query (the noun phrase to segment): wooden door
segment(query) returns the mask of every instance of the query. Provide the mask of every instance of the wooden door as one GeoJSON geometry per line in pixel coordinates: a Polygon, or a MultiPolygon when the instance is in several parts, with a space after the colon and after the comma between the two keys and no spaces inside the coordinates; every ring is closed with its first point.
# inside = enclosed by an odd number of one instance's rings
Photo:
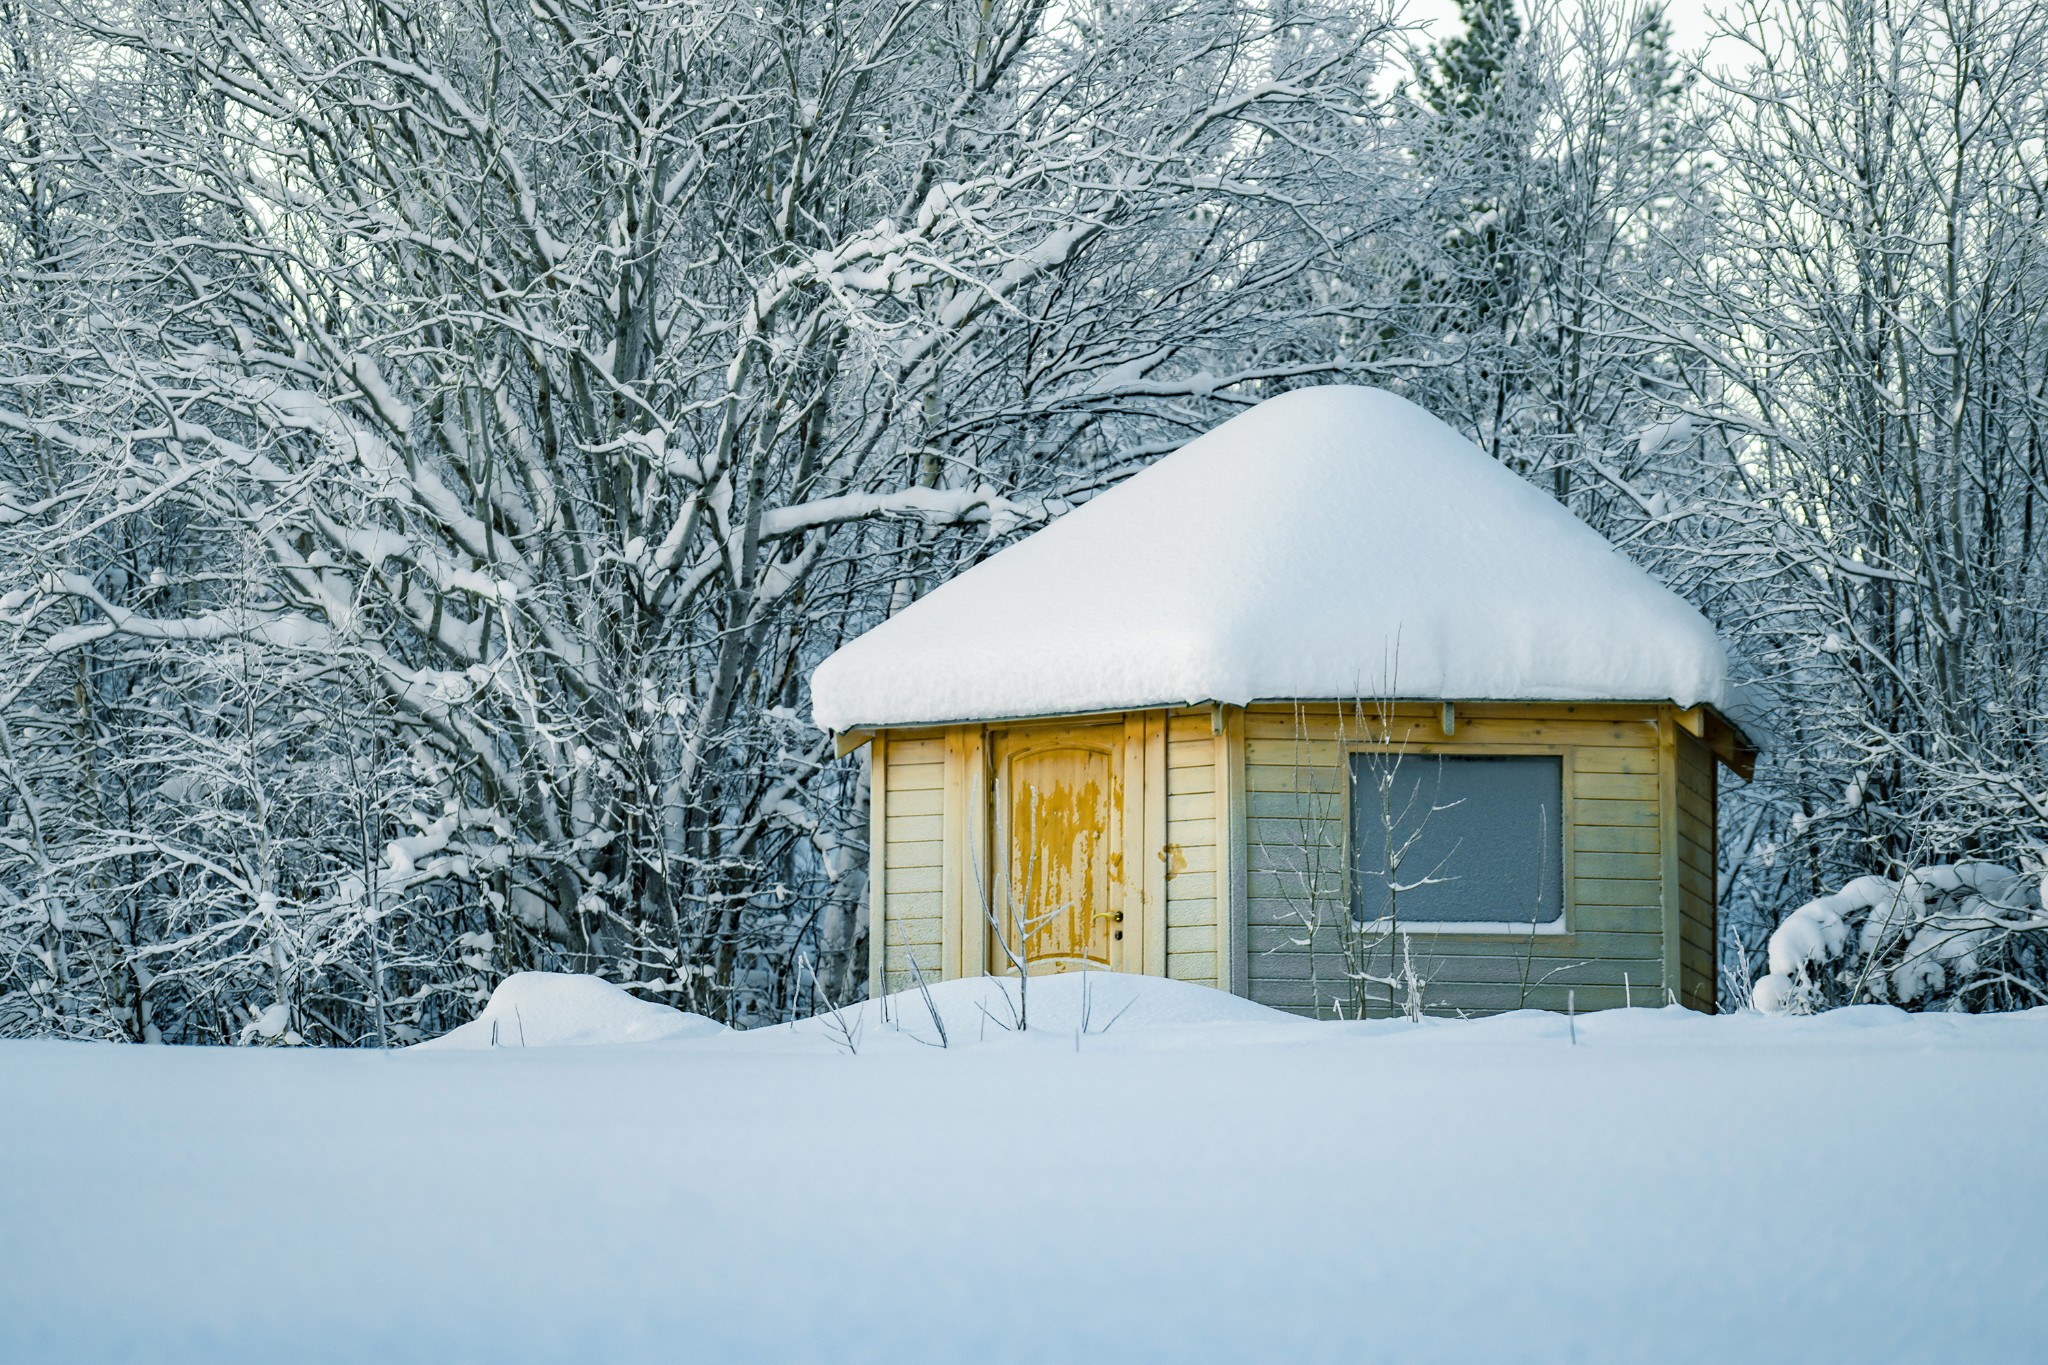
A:
{"type": "Polygon", "coordinates": [[[997,737],[995,754],[994,831],[997,872],[986,969],[995,973],[1015,972],[1019,957],[1033,975],[1088,969],[1121,970],[1124,959],[1123,757],[1124,729],[1120,724],[1019,731],[997,737]]]}

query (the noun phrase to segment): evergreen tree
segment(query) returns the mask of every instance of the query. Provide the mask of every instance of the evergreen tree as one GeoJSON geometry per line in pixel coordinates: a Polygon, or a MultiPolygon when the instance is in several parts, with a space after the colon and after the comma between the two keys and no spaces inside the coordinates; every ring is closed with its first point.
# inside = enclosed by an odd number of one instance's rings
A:
{"type": "Polygon", "coordinates": [[[1513,70],[1513,58],[1524,37],[1524,25],[1513,0],[1460,0],[1459,15],[1464,31],[1439,43],[1433,59],[1421,79],[1421,95],[1429,107],[1441,115],[1470,117],[1494,111],[1513,70]]]}
{"type": "Polygon", "coordinates": [[[1520,466],[1502,440],[1514,393],[1527,295],[1522,245],[1532,200],[1542,177],[1530,154],[1537,92],[1521,53],[1529,38],[1513,0],[1460,0],[1464,31],[1440,43],[1423,64],[1417,90],[1415,149],[1434,204],[1431,259],[1421,262],[1413,297],[1425,312],[1427,333],[1457,361],[1451,371],[1462,382],[1438,409],[1466,414],[1473,434],[1492,454],[1520,466]]]}

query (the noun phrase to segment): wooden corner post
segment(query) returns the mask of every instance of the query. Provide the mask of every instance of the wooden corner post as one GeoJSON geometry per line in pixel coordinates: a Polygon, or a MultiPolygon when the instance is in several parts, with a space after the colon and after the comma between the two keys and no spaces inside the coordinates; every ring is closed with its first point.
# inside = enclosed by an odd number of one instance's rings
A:
{"type": "Polygon", "coordinates": [[[1246,789],[1245,708],[1218,705],[1215,732],[1216,843],[1215,896],[1216,917],[1217,985],[1234,995],[1249,995],[1248,923],[1248,835],[1246,789]]]}
{"type": "Polygon", "coordinates": [[[1661,707],[1657,718],[1658,744],[1658,792],[1662,957],[1665,995],[1660,1004],[1677,1000],[1683,982],[1682,959],[1682,909],[1679,876],[1678,744],[1679,713],[1675,707],[1661,707]]]}
{"type": "Polygon", "coordinates": [[[955,726],[945,731],[945,781],[942,835],[941,976],[946,979],[986,973],[986,944],[982,898],[992,872],[987,865],[990,802],[987,777],[986,730],[978,726],[955,726]]]}
{"type": "Polygon", "coordinates": [[[1168,974],[1167,940],[1168,920],[1166,847],[1168,838],[1168,748],[1170,713],[1164,710],[1145,711],[1143,721],[1142,765],[1144,838],[1140,859],[1134,866],[1142,872],[1142,970],[1147,975],[1163,977],[1168,974]]]}
{"type": "Polygon", "coordinates": [[[867,893],[869,907],[869,999],[879,999],[887,993],[886,963],[888,906],[886,892],[887,864],[887,733],[876,733],[869,747],[868,758],[870,821],[867,893]]]}

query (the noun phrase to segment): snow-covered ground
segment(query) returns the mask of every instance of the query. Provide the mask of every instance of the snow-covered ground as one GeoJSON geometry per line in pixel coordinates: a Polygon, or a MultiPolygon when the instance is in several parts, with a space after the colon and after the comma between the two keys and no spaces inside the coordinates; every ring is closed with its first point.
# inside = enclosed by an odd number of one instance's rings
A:
{"type": "MultiPolygon", "coordinates": [[[[1079,979],[1034,982],[1028,1035],[1005,1031],[1013,1003],[979,981],[934,988],[952,1046],[941,1050],[921,998],[899,998],[893,1027],[872,1011],[786,1028],[614,1045],[366,1053],[6,1043],[0,1054],[0,1361],[1376,1361],[2042,1361],[2048,1351],[2048,1010],[2002,1017],[1911,1016],[1873,1007],[1808,1019],[1634,1011],[1578,1019],[1531,1015],[1462,1023],[1308,1024],[1193,987],[1100,976],[1088,984],[1091,1033],[1078,1037],[1079,979]]],[[[545,989],[516,1015],[532,1040],[545,989]]]]}

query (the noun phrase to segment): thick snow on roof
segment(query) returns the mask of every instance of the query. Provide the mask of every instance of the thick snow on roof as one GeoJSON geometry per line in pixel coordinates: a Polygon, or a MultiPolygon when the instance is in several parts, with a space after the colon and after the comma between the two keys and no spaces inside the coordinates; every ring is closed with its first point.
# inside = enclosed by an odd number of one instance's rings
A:
{"type": "Polygon", "coordinates": [[[1333,386],[1291,392],[1255,406],[934,591],[828,658],[812,676],[815,718],[831,730],[1218,701],[1376,697],[1465,700],[1624,700],[1727,704],[1725,652],[1706,620],[1562,507],[1419,407],[1382,389],[1333,386]]]}

